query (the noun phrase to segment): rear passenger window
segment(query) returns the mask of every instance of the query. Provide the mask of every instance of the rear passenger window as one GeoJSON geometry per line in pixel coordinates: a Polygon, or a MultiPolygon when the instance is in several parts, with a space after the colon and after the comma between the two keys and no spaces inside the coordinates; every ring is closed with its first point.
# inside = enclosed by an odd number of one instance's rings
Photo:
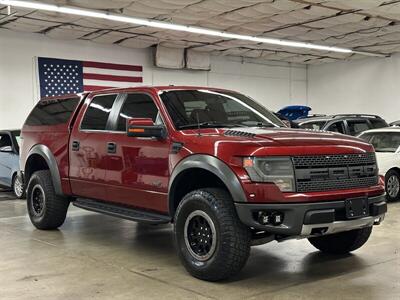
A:
{"type": "Polygon", "coordinates": [[[370,129],[366,120],[350,120],[348,121],[347,121],[350,135],[357,135],[362,132],[370,129]]]}
{"type": "Polygon", "coordinates": [[[379,128],[388,127],[388,125],[385,120],[379,119],[370,119],[370,121],[373,129],[374,128],[379,128]]]}
{"type": "Polygon", "coordinates": [[[110,114],[117,95],[115,94],[109,95],[97,96],[93,98],[86,112],[81,124],[81,129],[86,130],[105,130],[106,128],[107,122],[110,114]]]}
{"type": "Polygon", "coordinates": [[[143,94],[133,94],[129,94],[126,99],[123,105],[118,118],[118,124],[117,131],[126,131],[126,125],[127,119],[134,118],[151,118],[155,122],[157,118],[158,109],[153,100],[149,95],[143,94]]]}
{"type": "Polygon", "coordinates": [[[67,123],[78,104],[80,99],[77,96],[76,98],[60,99],[44,100],[39,102],[32,111],[28,117],[26,121],[26,125],[33,126],[54,125],[67,123]]]}

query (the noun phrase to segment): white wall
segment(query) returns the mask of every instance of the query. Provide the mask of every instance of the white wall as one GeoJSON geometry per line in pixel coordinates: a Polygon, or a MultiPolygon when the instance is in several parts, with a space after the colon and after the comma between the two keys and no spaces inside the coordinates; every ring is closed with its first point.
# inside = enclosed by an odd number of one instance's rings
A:
{"type": "Polygon", "coordinates": [[[313,113],[324,113],[328,114],[339,113],[368,113],[381,115],[389,122],[400,119],[400,55],[395,55],[389,58],[367,58],[354,61],[346,61],[327,64],[316,66],[310,66],[308,70],[308,103],[313,109],[313,113]]]}
{"type": "Polygon", "coordinates": [[[202,71],[170,70],[153,67],[151,49],[130,49],[112,45],[105,45],[82,41],[66,41],[50,39],[42,35],[18,33],[4,30],[0,30],[0,128],[16,128],[21,126],[37,99],[37,89],[35,69],[35,57],[42,56],[69,59],[101,61],[115,63],[140,64],[144,66],[144,83],[151,85],[171,84],[180,85],[197,85],[230,88],[248,94],[274,110],[291,103],[306,103],[307,94],[306,73],[306,68],[302,66],[291,66],[284,64],[271,63],[262,65],[251,62],[242,63],[239,58],[217,57],[212,57],[211,72],[202,71]]]}

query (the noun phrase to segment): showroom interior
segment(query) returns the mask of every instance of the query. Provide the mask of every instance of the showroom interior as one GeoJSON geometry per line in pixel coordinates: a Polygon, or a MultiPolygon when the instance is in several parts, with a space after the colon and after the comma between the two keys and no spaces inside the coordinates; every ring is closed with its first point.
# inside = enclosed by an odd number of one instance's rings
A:
{"type": "Polygon", "coordinates": [[[400,0],[52,0],[22,1],[0,0],[0,299],[400,299],[400,285],[400,83],[400,0]]]}

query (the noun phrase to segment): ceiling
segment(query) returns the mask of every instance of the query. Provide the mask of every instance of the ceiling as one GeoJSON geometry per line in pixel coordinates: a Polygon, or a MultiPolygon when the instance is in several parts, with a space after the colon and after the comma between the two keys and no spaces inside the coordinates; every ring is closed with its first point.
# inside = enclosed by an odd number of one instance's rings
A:
{"type": "MultiPolygon", "coordinates": [[[[181,24],[198,26],[241,34],[286,39],[347,48],[355,50],[379,53],[389,55],[400,51],[400,0],[383,1],[379,0],[111,0],[46,0],[36,2],[43,2],[109,11],[130,16],[153,19],[181,24]]],[[[30,9],[12,8],[12,14],[7,16],[7,8],[0,5],[0,28],[18,31],[41,33],[52,38],[89,40],[97,43],[114,44],[134,48],[145,48],[159,44],[169,47],[182,47],[209,52],[214,55],[227,55],[306,64],[317,64],[346,59],[356,59],[366,57],[359,54],[337,53],[253,43],[248,41],[230,40],[196,34],[158,29],[90,18],[39,11],[30,9]]]]}

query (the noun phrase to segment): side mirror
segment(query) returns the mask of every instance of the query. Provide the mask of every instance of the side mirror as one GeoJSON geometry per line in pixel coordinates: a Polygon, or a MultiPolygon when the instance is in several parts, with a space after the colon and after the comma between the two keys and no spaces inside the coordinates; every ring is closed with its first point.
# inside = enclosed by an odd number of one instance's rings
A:
{"type": "Polygon", "coordinates": [[[154,125],[154,123],[152,119],[148,118],[132,118],[127,120],[127,135],[130,137],[154,137],[158,139],[164,139],[166,135],[165,127],[162,125],[154,125]]]}
{"type": "Polygon", "coordinates": [[[13,150],[12,146],[5,146],[0,148],[0,152],[5,152],[10,153],[8,152],[13,152],[13,150]]]}

